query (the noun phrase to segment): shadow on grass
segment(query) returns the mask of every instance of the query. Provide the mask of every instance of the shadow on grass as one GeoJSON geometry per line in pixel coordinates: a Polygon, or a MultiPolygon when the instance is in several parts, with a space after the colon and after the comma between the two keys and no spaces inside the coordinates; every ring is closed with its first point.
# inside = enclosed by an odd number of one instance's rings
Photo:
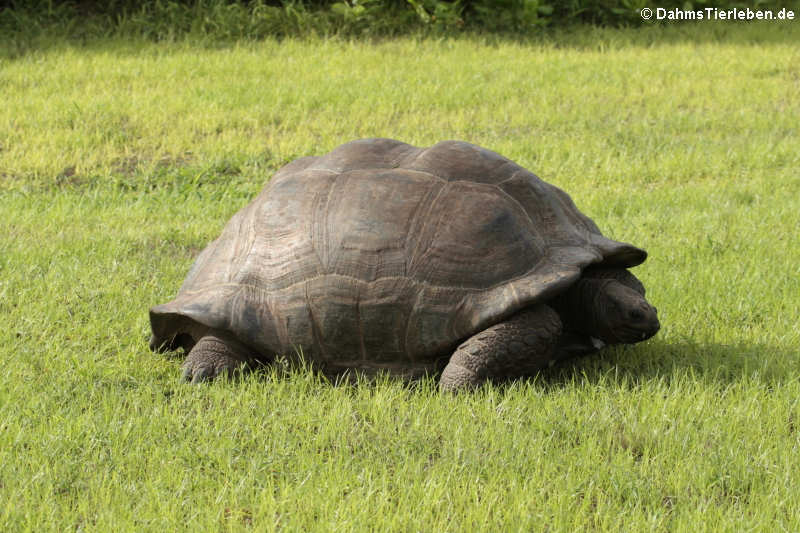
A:
{"type": "Polygon", "coordinates": [[[687,378],[697,381],[726,385],[754,379],[769,384],[778,384],[796,380],[800,369],[800,351],[763,344],[743,343],[724,344],[716,343],[699,343],[688,339],[668,342],[655,339],[643,345],[614,347],[586,357],[566,362],[540,373],[534,380],[545,387],[560,387],[576,381],[634,386],[653,380],[663,380],[667,382],[687,378]]]}
{"type": "MultiPolygon", "coordinates": [[[[659,381],[669,384],[676,380],[701,382],[720,387],[753,380],[769,385],[777,385],[797,380],[800,373],[800,351],[774,347],[764,344],[739,344],[698,343],[688,340],[673,342],[654,340],[643,345],[611,347],[592,355],[566,361],[531,377],[523,377],[493,384],[501,390],[527,382],[546,389],[558,389],[578,383],[619,388],[633,388],[648,382],[659,381]]],[[[245,374],[237,374],[232,379],[238,381],[247,376],[259,380],[299,380],[323,387],[350,387],[375,386],[389,382],[401,382],[410,390],[423,392],[437,389],[438,375],[412,380],[393,378],[386,374],[365,374],[356,370],[335,376],[327,375],[313,369],[308,362],[290,362],[283,358],[277,363],[261,365],[245,374]]],[[[165,357],[176,362],[176,383],[179,377],[179,367],[185,357],[182,350],[151,355],[165,357]]]]}

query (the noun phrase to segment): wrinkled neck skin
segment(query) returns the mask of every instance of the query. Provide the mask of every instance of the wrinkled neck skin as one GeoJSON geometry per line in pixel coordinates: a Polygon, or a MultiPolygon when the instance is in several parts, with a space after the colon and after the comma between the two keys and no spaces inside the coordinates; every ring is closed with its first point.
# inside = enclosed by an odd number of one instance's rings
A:
{"type": "Polygon", "coordinates": [[[566,323],[573,329],[587,335],[597,338],[602,338],[605,344],[610,344],[606,335],[601,335],[601,325],[602,306],[598,306],[595,301],[600,289],[606,284],[615,281],[608,279],[602,280],[582,278],[559,297],[557,308],[566,323]]]}
{"type": "Polygon", "coordinates": [[[556,307],[572,328],[607,344],[634,343],[647,339],[656,333],[660,327],[657,317],[656,309],[649,304],[644,297],[644,288],[634,276],[624,269],[601,269],[590,271],[560,297],[556,307]]]}

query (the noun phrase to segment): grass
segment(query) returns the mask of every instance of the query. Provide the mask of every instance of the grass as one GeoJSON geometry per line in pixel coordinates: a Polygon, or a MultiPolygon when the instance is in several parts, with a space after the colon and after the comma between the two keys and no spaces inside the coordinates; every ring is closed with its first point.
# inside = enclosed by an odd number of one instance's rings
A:
{"type": "Polygon", "coordinates": [[[465,39],[405,39],[376,43],[318,40],[263,41],[216,47],[119,41],[56,46],[0,61],[0,333],[0,530],[9,531],[313,530],[790,531],[800,530],[800,348],[800,178],[797,26],[744,25],[587,32],[542,44],[465,39]],[[441,396],[429,380],[410,387],[392,380],[334,386],[301,369],[249,376],[241,382],[192,387],[179,384],[179,359],[148,352],[147,307],[172,298],[195,255],[283,164],[300,155],[320,154],[349,139],[383,135],[422,145],[453,137],[494,148],[568,191],[608,235],[645,247],[651,258],[637,270],[661,316],[663,331],[645,344],[607,352],[508,386],[487,386],[473,395],[441,396]]]}

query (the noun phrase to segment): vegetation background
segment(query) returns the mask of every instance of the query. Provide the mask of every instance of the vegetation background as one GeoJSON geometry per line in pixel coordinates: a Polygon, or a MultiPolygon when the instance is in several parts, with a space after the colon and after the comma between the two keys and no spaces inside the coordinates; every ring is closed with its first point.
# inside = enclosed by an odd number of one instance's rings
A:
{"type": "MultiPolygon", "coordinates": [[[[230,2],[204,0],[192,2],[4,2],[0,11],[0,400],[0,531],[271,531],[279,529],[321,531],[800,531],[800,257],[800,134],[800,33],[797,23],[643,23],[624,2],[230,2]],[[326,152],[348,139],[385,135],[423,146],[448,138],[464,139],[497,150],[562,188],[612,237],[644,246],[651,256],[637,271],[659,311],[664,329],[654,338],[635,347],[615,348],[537,376],[456,396],[438,395],[434,381],[330,384],[305,369],[279,366],[241,380],[192,387],[179,383],[180,358],[149,353],[147,308],[172,298],[194,258],[236,211],[253,198],[276,169],[296,157],[326,152]]],[[[753,2],[751,8],[789,5],[753,2]]]]}
{"type": "Polygon", "coordinates": [[[363,36],[383,37],[418,32],[453,35],[462,32],[497,33],[522,37],[545,28],[593,24],[612,26],[640,25],[645,23],[639,13],[643,7],[691,10],[702,10],[706,8],[768,10],[794,9],[797,14],[800,1],[754,0],[747,2],[732,0],[663,0],[655,3],[647,0],[284,0],[159,0],[144,2],[136,0],[110,0],[103,2],[80,0],[5,0],[6,7],[0,10],[0,27],[4,40],[17,45],[65,36],[75,39],[90,39],[99,36],[133,36],[159,40],[172,40],[188,35],[212,40],[316,35],[363,36]]]}

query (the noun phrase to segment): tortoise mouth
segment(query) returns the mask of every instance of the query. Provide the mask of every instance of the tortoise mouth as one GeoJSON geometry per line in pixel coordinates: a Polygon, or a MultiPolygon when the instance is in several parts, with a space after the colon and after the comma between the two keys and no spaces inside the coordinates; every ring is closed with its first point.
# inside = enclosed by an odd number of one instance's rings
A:
{"type": "Polygon", "coordinates": [[[621,343],[632,344],[644,341],[654,336],[660,329],[660,324],[656,318],[646,324],[632,325],[628,324],[614,329],[610,332],[616,337],[616,341],[621,343]]]}

